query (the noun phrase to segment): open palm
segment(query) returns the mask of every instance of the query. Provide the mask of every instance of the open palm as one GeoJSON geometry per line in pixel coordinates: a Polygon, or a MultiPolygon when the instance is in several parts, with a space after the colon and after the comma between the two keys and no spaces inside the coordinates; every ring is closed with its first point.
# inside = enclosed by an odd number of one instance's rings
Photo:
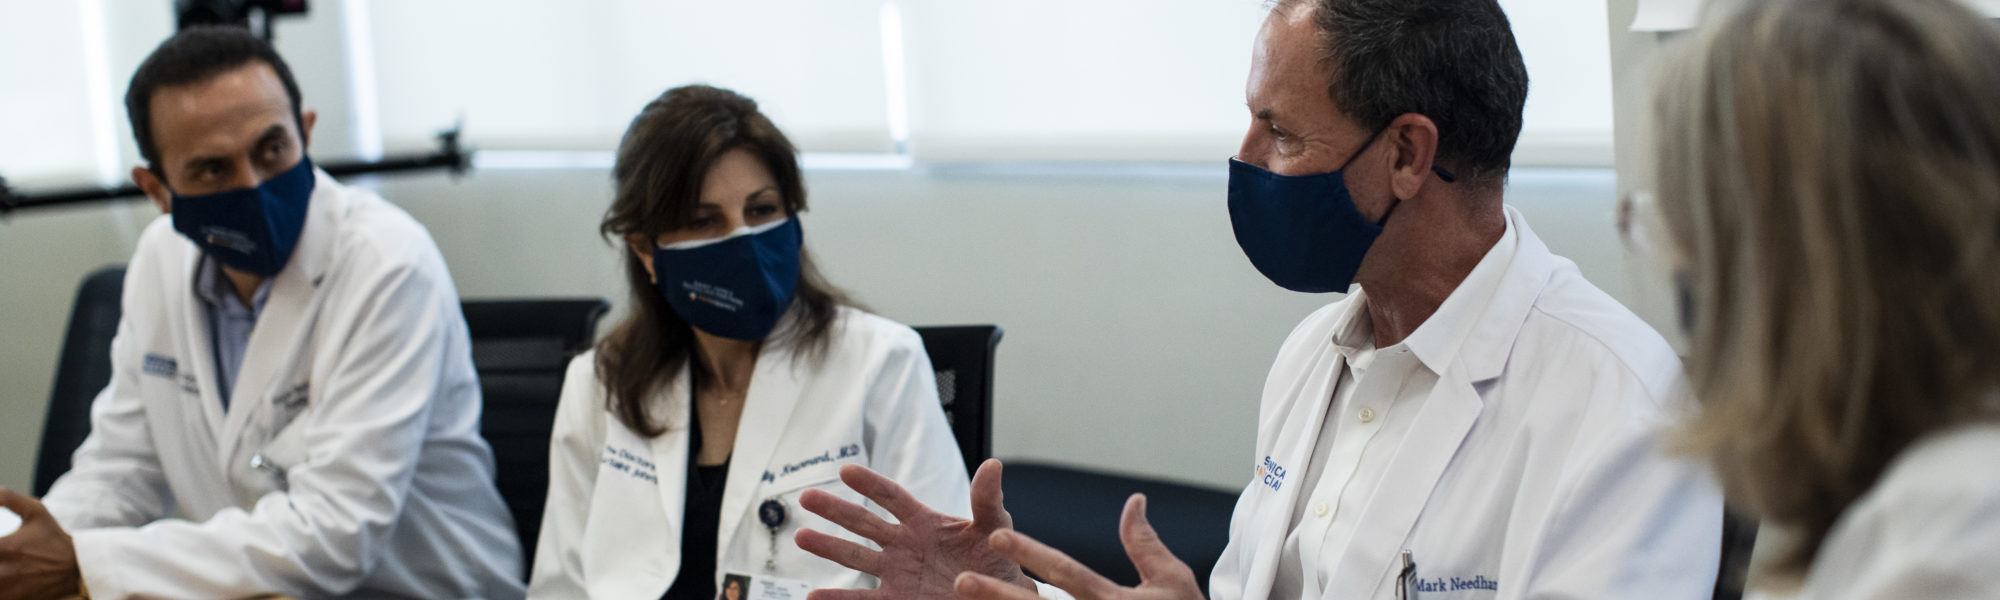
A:
{"type": "Polygon", "coordinates": [[[794,539],[802,549],[852,569],[875,576],[880,582],[878,589],[815,590],[808,600],[889,600],[954,598],[954,584],[961,573],[972,572],[1034,592],[1034,584],[1014,561],[988,544],[993,532],[1010,529],[1013,523],[1002,502],[1000,461],[990,459],[980,466],[971,483],[972,520],[945,515],[925,506],[894,481],[858,465],[843,466],[839,477],[852,489],[889,511],[899,521],[892,524],[865,508],[819,490],[810,490],[801,497],[801,506],[878,545],[880,551],[812,529],[801,529],[794,539]]]}

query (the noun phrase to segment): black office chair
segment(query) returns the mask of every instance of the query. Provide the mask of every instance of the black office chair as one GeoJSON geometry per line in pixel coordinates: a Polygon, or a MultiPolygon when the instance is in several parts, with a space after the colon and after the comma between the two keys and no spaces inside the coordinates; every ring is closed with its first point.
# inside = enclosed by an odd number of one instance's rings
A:
{"type": "Polygon", "coordinates": [[[970,474],[992,453],[991,436],[991,406],[993,391],[994,356],[1004,333],[999,327],[991,325],[935,326],[914,328],[922,339],[934,370],[940,399],[970,474]]]}
{"type": "Polygon", "coordinates": [[[46,494],[56,480],[70,469],[73,454],[90,432],[89,412],[93,399],[108,385],[111,374],[110,347],[121,317],[122,286],[125,270],[122,264],[100,268],[85,278],[77,293],[62,347],[48,409],[34,477],[34,494],[39,497],[46,494]]]}
{"type": "Polygon", "coordinates": [[[598,322],[610,305],[602,299],[550,299],[546,300],[475,300],[462,303],[472,342],[473,361],[479,376],[483,399],[481,433],[492,446],[497,464],[496,484],[513,517],[524,553],[524,565],[532,565],[548,488],[549,451],[554,418],[569,359],[591,347],[598,322]]]}
{"type": "Polygon", "coordinates": [[[1714,600],[1739,600],[1743,598],[1759,526],[1758,522],[1740,513],[1733,507],[1726,505],[1723,524],[1722,543],[1717,581],[1713,596],[1714,600]]]}
{"type": "Polygon", "coordinates": [[[1227,544],[1230,522],[1238,494],[1232,491],[1108,474],[1061,466],[1031,463],[1008,463],[1003,478],[1003,490],[1015,529],[1066,553],[1093,570],[1122,585],[1137,585],[1140,580],[1117,535],[1123,506],[1132,493],[1147,495],[1149,519],[1168,548],[1191,568],[1203,590],[1207,590],[1209,577],[1227,544]]]}
{"type": "MultiPolygon", "coordinates": [[[[1203,585],[1227,542],[1228,525],[1237,495],[1233,492],[1104,474],[1050,465],[1009,463],[1002,483],[1017,529],[1062,550],[1114,580],[1134,585],[1139,582],[1117,536],[1117,522],[1125,500],[1133,492],[1147,493],[1156,526],[1167,545],[1193,568],[1203,585]]],[[[935,369],[940,396],[970,473],[992,453],[991,412],[995,351],[1003,333],[995,326],[917,327],[935,369]]]]}

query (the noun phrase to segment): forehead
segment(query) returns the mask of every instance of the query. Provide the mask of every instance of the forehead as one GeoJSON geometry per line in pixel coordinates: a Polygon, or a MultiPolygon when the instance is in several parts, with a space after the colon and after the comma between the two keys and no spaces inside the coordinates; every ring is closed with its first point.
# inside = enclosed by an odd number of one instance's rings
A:
{"type": "Polygon", "coordinates": [[[291,100],[276,72],[262,61],[252,61],[209,78],[189,84],[161,87],[155,91],[149,103],[152,133],[163,159],[169,161],[191,155],[240,151],[273,125],[283,125],[290,129],[294,121],[291,100]]]}
{"type": "Polygon", "coordinates": [[[738,148],[725,152],[709,169],[704,179],[700,199],[705,203],[728,204],[740,203],[750,195],[763,189],[777,185],[775,176],[764,162],[746,149],[738,148]]]}
{"type": "Polygon", "coordinates": [[[1309,4],[1292,7],[1281,7],[1272,11],[1265,21],[1256,39],[1253,51],[1253,66],[1249,92],[1253,97],[1320,90],[1325,79],[1319,55],[1319,29],[1314,20],[1314,11],[1309,4]]]}

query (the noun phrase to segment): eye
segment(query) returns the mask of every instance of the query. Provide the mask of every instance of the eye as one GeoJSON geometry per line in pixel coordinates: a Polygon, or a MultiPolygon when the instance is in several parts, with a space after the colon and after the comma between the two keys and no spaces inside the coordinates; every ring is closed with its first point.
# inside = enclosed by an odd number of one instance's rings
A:
{"type": "Polygon", "coordinates": [[[697,216],[689,224],[689,228],[699,230],[711,227],[717,224],[719,220],[710,216],[697,216]]]}
{"type": "Polygon", "coordinates": [[[218,164],[206,164],[195,168],[194,178],[198,181],[208,182],[221,180],[226,174],[226,168],[218,164]]]}
{"type": "Polygon", "coordinates": [[[776,204],[764,204],[751,207],[750,211],[750,215],[754,217],[762,217],[771,216],[780,213],[781,209],[776,204]]]}

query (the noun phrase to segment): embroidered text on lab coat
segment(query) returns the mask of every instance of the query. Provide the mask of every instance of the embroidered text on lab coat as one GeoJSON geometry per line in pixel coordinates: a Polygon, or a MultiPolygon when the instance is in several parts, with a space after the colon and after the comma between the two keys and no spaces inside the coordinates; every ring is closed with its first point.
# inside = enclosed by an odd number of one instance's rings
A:
{"type": "Polygon", "coordinates": [[[783,465],[777,474],[766,470],[761,478],[764,483],[774,482],[778,477],[788,476],[810,467],[834,462],[860,456],[862,452],[860,444],[848,444],[836,449],[826,451],[818,455],[796,462],[783,465]]]}
{"type": "Polygon", "coordinates": [[[632,452],[606,445],[600,462],[616,471],[626,474],[650,483],[657,483],[657,476],[654,464],[650,461],[632,452]]]}

